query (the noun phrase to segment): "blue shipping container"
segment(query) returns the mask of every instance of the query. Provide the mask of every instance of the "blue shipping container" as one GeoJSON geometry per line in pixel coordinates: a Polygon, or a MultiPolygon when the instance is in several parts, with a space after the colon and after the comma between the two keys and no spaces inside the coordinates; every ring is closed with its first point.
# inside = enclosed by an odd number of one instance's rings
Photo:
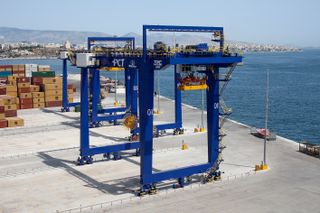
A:
{"type": "Polygon", "coordinates": [[[1,71],[0,73],[0,77],[5,77],[12,76],[12,72],[10,71],[1,71]]]}

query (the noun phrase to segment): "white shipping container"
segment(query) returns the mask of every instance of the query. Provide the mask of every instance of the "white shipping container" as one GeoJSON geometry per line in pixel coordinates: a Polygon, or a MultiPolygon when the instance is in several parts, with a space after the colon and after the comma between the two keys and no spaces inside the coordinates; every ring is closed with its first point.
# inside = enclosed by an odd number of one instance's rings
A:
{"type": "Polygon", "coordinates": [[[38,71],[37,70],[38,65],[36,64],[25,64],[25,70],[28,71],[32,71],[30,72],[34,71],[38,71]]]}
{"type": "Polygon", "coordinates": [[[30,70],[25,70],[25,76],[28,77],[32,77],[32,71],[30,70]]]}
{"type": "Polygon", "coordinates": [[[38,65],[38,68],[49,68],[50,70],[50,66],[48,65],[38,65]]]}
{"type": "Polygon", "coordinates": [[[37,67],[39,65],[35,64],[25,64],[26,69],[28,66],[29,68],[33,67],[37,67]]]}

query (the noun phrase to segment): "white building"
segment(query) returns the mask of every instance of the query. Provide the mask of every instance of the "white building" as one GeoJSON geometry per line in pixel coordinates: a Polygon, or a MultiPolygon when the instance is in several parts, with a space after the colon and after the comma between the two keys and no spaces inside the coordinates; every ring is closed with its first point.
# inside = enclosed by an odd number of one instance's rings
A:
{"type": "Polygon", "coordinates": [[[66,49],[70,49],[71,47],[71,43],[68,41],[67,40],[64,44],[64,48],[66,49]]]}

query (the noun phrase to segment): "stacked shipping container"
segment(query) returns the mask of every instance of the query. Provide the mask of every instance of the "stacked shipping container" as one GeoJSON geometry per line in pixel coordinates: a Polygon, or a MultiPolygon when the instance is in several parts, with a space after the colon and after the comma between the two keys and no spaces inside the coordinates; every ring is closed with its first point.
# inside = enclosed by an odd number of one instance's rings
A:
{"type": "MultiPolygon", "coordinates": [[[[17,116],[17,109],[43,108],[46,107],[54,107],[62,105],[62,77],[55,77],[55,72],[50,70],[50,66],[45,65],[27,64],[25,65],[10,65],[0,66],[0,95],[2,103],[7,103],[2,106],[0,104],[0,127],[23,125],[23,119],[22,121],[17,118],[10,118],[17,116]],[[8,105],[9,102],[13,103],[8,105]]],[[[73,102],[73,95],[74,89],[72,85],[68,85],[68,98],[69,102],[73,102]]]]}
{"type": "Polygon", "coordinates": [[[17,115],[17,100],[15,97],[4,95],[0,95],[0,128],[11,127],[22,126],[25,124],[24,123],[23,119],[16,117],[17,115]]]}

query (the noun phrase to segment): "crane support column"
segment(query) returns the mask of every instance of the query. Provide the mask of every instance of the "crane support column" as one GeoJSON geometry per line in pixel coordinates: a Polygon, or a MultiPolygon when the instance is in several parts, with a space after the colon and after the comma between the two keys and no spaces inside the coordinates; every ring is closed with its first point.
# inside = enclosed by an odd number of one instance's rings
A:
{"type": "Polygon", "coordinates": [[[99,111],[100,99],[100,71],[95,69],[90,69],[91,78],[90,87],[91,88],[90,92],[92,103],[91,123],[89,124],[93,127],[98,126],[99,124],[99,122],[94,122],[97,120],[97,116],[99,111]]]}
{"type": "Polygon", "coordinates": [[[68,74],[67,71],[67,59],[63,59],[63,89],[62,107],[61,110],[62,112],[66,112],[70,111],[68,104],[68,100],[67,83],[68,74]]]}
{"type": "Polygon", "coordinates": [[[130,76],[131,71],[129,69],[125,69],[124,73],[125,75],[125,100],[127,110],[130,105],[131,101],[131,89],[130,85],[131,75],[130,76]]]}
{"type": "MultiPolygon", "coordinates": [[[[141,181],[143,183],[145,179],[149,179],[152,175],[152,162],[153,140],[153,109],[154,107],[153,98],[149,98],[149,97],[153,97],[154,91],[154,73],[153,68],[150,63],[146,62],[142,65],[142,69],[139,73],[139,97],[148,97],[148,98],[139,98],[139,110],[140,136],[140,140],[141,146],[140,144],[141,163],[140,167],[141,181]]],[[[152,186],[145,184],[143,184],[144,190],[150,190],[152,186]]]]}
{"type": "Polygon", "coordinates": [[[80,126],[80,154],[82,156],[78,158],[78,164],[91,163],[92,163],[92,159],[90,156],[86,156],[85,153],[89,148],[89,117],[88,88],[88,69],[86,68],[81,68],[81,108],[80,117],[81,121],[80,126]]]}
{"type": "Polygon", "coordinates": [[[207,74],[208,79],[207,80],[207,84],[210,89],[207,90],[207,117],[208,139],[208,162],[213,165],[216,161],[218,156],[219,148],[219,93],[219,79],[214,77],[219,75],[219,68],[215,68],[211,71],[208,71],[207,74]]]}
{"type": "Polygon", "coordinates": [[[183,133],[182,124],[182,105],[181,94],[181,90],[178,89],[179,80],[180,74],[177,72],[176,65],[174,67],[174,78],[175,84],[174,82],[175,90],[175,123],[177,127],[176,126],[176,131],[178,134],[182,134],[183,133]]]}

